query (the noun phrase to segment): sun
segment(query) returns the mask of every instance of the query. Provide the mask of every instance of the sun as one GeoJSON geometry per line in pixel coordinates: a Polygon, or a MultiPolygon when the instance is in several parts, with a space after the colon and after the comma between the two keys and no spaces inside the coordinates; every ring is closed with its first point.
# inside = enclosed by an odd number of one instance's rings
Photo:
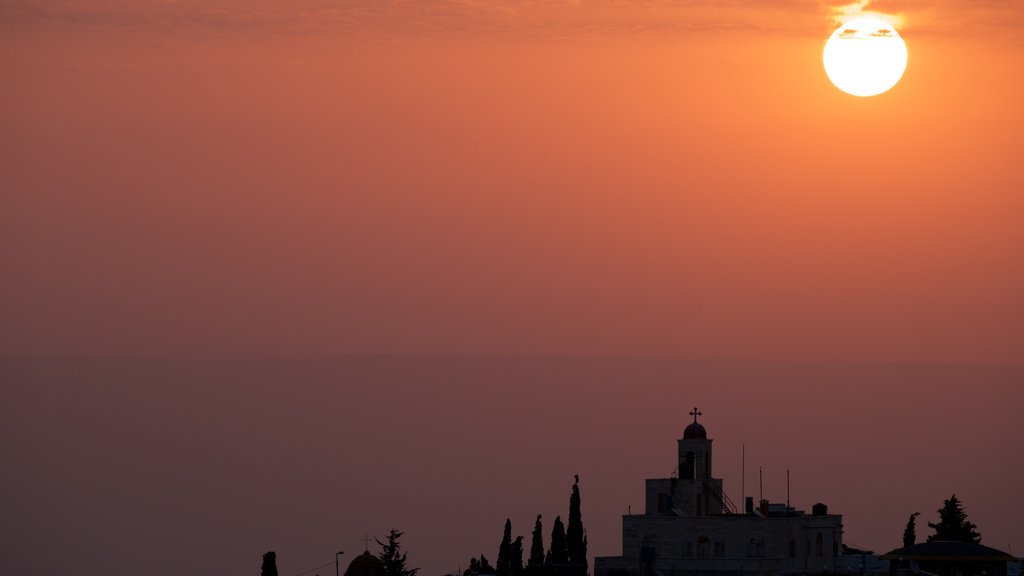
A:
{"type": "Polygon", "coordinates": [[[841,90],[852,95],[864,97],[877,95],[887,91],[897,84],[902,77],[907,65],[907,49],[903,40],[895,29],[883,21],[871,18],[858,18],[844,24],[832,33],[825,45],[823,56],[824,68],[831,82],[841,90]]]}

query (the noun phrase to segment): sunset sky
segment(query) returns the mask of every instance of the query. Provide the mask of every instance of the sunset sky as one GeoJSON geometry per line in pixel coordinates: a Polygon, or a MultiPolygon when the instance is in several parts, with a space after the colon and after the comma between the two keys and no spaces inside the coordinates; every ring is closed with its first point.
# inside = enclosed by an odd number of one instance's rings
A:
{"type": "MultiPolygon", "coordinates": [[[[1008,0],[871,2],[664,0],[0,0],[0,355],[13,375],[2,449],[26,471],[7,488],[31,486],[62,463],[42,456],[55,440],[47,397],[25,383],[50,389],[82,440],[113,459],[109,428],[72,410],[76,372],[60,359],[103,359],[114,364],[90,376],[92,386],[137,376],[116,363],[133,359],[245,360],[391,354],[762,361],[777,379],[806,363],[932,366],[912,373],[870,373],[892,386],[871,388],[891,434],[905,412],[958,405],[961,387],[977,386],[970,423],[1007,426],[987,440],[995,468],[975,473],[974,498],[1018,491],[1020,461],[1024,309],[1024,2],[1008,0]],[[828,82],[821,59],[824,42],[840,22],[860,14],[876,14],[896,26],[910,51],[906,75],[891,91],[871,98],[850,97],[828,82]],[[929,387],[939,365],[960,366],[955,386],[929,387]]],[[[671,451],[692,403],[718,403],[718,430],[741,418],[727,411],[752,394],[778,410],[810,411],[835,395],[856,399],[857,379],[841,378],[808,394],[773,396],[752,369],[735,376],[732,395],[672,393],[679,410],[629,435],[630,442],[655,444],[645,465],[616,477],[591,553],[615,554],[618,505],[642,494],[642,482],[671,451]]],[[[932,512],[957,486],[928,476],[928,500],[903,510],[904,488],[891,495],[884,531],[913,511],[932,512]]],[[[186,402],[156,418],[215,435],[217,414],[186,402]]],[[[274,540],[233,540],[236,565],[194,560],[188,570],[253,566],[274,540]]],[[[345,377],[332,393],[323,375],[303,389],[300,406],[344,405],[345,377]]],[[[423,576],[433,576],[490,549],[433,549],[423,576]]],[[[558,470],[522,498],[567,498],[572,469],[558,470]]],[[[199,380],[213,387],[245,385],[237,372],[203,368],[199,380]]],[[[466,391],[445,389],[435,416],[460,414],[466,391]]],[[[466,506],[450,522],[500,534],[501,511],[478,527],[466,506]]],[[[317,429],[373,442],[373,422],[317,429]]],[[[110,420],[133,430],[132,403],[118,395],[110,420]]],[[[192,373],[178,365],[152,398],[165,398],[192,373]]],[[[390,387],[416,384],[415,370],[380,376],[390,387]]],[[[471,397],[486,404],[491,376],[482,370],[471,397]]],[[[841,480],[847,513],[867,498],[841,480]]],[[[588,478],[611,472],[585,459],[573,465],[588,478]]],[[[625,381],[594,406],[612,407],[631,383],[625,381]]],[[[455,469],[467,463],[437,452],[432,466],[455,469]]],[[[841,458],[867,458],[862,444],[850,443],[841,458]]],[[[137,566],[106,566],[100,575],[136,573],[137,566]]],[[[663,386],[675,369],[647,378],[645,386],[663,386]]],[[[83,524],[58,536],[65,544],[89,529],[83,524]]],[[[794,465],[832,467],[817,454],[794,465]]],[[[889,537],[860,536],[869,546],[885,547],[889,537]]],[[[273,405],[266,380],[255,404],[273,405]]],[[[498,418],[511,426],[529,405],[498,418]]],[[[372,395],[375,406],[389,402],[385,386],[372,395]]],[[[993,499],[980,514],[1005,514],[993,499]]],[[[356,441],[350,458],[371,449],[356,441]]],[[[95,477],[97,495],[111,477],[95,477]]],[[[350,541],[365,528],[346,526],[350,541]]]]}

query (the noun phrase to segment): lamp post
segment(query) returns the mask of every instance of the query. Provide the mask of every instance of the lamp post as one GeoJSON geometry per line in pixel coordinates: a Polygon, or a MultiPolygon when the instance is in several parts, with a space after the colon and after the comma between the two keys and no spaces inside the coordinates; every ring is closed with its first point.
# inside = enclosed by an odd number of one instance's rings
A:
{"type": "Polygon", "coordinates": [[[343,550],[338,552],[336,552],[335,560],[336,568],[336,576],[340,576],[339,572],[340,570],[339,559],[340,555],[344,554],[343,550]]]}

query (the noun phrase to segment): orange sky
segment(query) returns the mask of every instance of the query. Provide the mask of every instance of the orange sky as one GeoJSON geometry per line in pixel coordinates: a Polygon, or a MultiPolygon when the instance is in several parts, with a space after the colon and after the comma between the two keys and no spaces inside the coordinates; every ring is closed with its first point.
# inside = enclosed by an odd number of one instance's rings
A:
{"type": "MultiPolygon", "coordinates": [[[[799,475],[804,509],[820,498],[845,515],[849,541],[885,551],[911,511],[931,513],[956,489],[993,547],[1020,542],[1020,373],[1024,348],[1024,5],[1006,0],[876,2],[862,7],[893,16],[909,48],[905,78],[887,94],[862,100],[834,89],[823,71],[820,52],[838,17],[860,8],[807,0],[435,0],[0,0],[0,364],[11,373],[0,420],[4,494],[18,495],[0,532],[19,554],[11,564],[26,575],[74,572],[87,557],[94,573],[244,573],[267,547],[278,547],[289,576],[327,549],[400,524],[426,576],[435,576],[473,554],[493,554],[507,509],[524,535],[537,506],[550,522],[566,501],[570,475],[581,472],[593,553],[616,554],[619,515],[642,496],[643,478],[670,474],[676,438],[691,404],[708,404],[728,492],[737,494],[737,452],[744,441],[780,479],[782,461],[799,475]],[[32,363],[12,357],[316,357],[352,353],[580,355],[598,364],[540,367],[484,356],[483,367],[419,366],[419,355],[366,369],[230,365],[32,363]],[[378,431],[394,444],[411,437],[416,470],[429,470],[414,493],[389,472],[350,476],[346,463],[374,457],[378,431]],[[633,357],[763,359],[767,364],[643,364],[620,358],[633,357]],[[299,495],[270,501],[277,525],[255,514],[266,494],[299,495]],[[545,473],[519,479],[540,444],[545,473]],[[541,424],[522,434],[523,416],[538,406],[541,424]],[[868,461],[894,476],[863,474],[868,461]],[[578,460],[566,461],[561,446],[577,449],[578,460]],[[351,513],[344,523],[323,511],[351,513]]],[[[383,463],[407,462],[402,451],[383,463]]]]}
{"type": "Polygon", "coordinates": [[[318,355],[345,352],[524,352],[809,359],[828,358],[1019,363],[1024,336],[1022,196],[1022,11],[1008,3],[878,3],[868,8],[899,16],[911,55],[907,73],[895,90],[870,100],[849,97],[828,84],[819,59],[837,8],[815,2],[417,2],[239,1],[220,2],[2,2],[0,9],[0,64],[5,82],[0,153],[3,350],[13,355],[318,355]]]}

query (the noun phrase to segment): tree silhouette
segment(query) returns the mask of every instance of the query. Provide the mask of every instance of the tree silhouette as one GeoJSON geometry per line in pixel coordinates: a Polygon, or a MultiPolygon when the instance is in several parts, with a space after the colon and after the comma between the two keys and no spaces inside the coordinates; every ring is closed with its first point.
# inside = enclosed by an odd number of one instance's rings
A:
{"type": "Polygon", "coordinates": [[[546,559],[546,564],[555,565],[565,565],[568,561],[568,551],[564,526],[559,516],[557,516],[554,523],[551,536],[551,544],[546,559]]]}
{"type": "Polygon", "coordinates": [[[471,558],[469,568],[463,572],[463,576],[473,576],[480,575],[495,574],[495,569],[490,564],[484,555],[481,555],[479,559],[475,558],[471,558]]]}
{"type": "Polygon", "coordinates": [[[506,519],[503,535],[499,548],[496,570],[496,576],[510,576],[511,550],[512,543],[511,540],[511,524],[510,519],[506,519]]]}
{"type": "Polygon", "coordinates": [[[524,574],[523,553],[523,536],[517,536],[515,540],[512,542],[509,561],[509,572],[511,576],[521,576],[524,574]]]}
{"type": "Polygon", "coordinates": [[[545,558],[545,552],[543,543],[542,524],[542,515],[538,514],[536,518],[535,525],[532,535],[531,547],[527,567],[528,571],[532,574],[538,573],[542,569],[545,558]]]}
{"type": "Polygon", "coordinates": [[[915,512],[910,515],[905,529],[903,535],[903,546],[906,547],[913,546],[916,542],[916,518],[921,513],[915,512]]]}
{"type": "Polygon", "coordinates": [[[393,529],[389,533],[386,543],[376,540],[381,549],[378,557],[384,565],[386,576],[414,576],[418,572],[419,568],[413,568],[411,569],[407,567],[407,554],[402,552],[399,540],[404,533],[393,529]]]}
{"type": "Polygon", "coordinates": [[[261,571],[261,576],[278,576],[278,573],[276,565],[276,553],[272,551],[268,551],[263,556],[261,571]]]}
{"type": "Polygon", "coordinates": [[[578,574],[582,576],[587,573],[588,564],[586,554],[587,543],[582,521],[581,506],[581,499],[579,487],[579,476],[576,474],[570,498],[569,514],[566,535],[566,542],[568,562],[577,567],[578,574]]]}
{"type": "Polygon", "coordinates": [[[929,527],[935,530],[934,534],[929,536],[927,541],[956,541],[979,544],[981,540],[980,534],[976,532],[976,525],[967,521],[965,512],[961,503],[954,493],[950,499],[945,500],[943,507],[938,510],[940,519],[938,523],[928,523],[929,527]]]}

